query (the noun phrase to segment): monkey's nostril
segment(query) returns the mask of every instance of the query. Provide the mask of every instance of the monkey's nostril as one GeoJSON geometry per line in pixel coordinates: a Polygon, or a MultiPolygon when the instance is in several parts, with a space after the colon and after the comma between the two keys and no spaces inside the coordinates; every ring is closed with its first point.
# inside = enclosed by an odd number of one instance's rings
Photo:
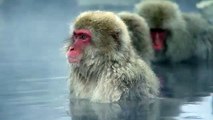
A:
{"type": "Polygon", "coordinates": [[[69,51],[73,51],[74,49],[74,47],[70,47],[69,51]]]}

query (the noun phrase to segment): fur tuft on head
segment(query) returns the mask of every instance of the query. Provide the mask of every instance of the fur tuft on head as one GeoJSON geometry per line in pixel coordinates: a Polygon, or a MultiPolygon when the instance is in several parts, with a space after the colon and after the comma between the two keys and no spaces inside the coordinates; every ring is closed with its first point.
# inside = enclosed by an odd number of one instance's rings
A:
{"type": "MultiPolygon", "coordinates": [[[[122,38],[122,41],[127,43],[128,45],[130,42],[130,37],[129,39],[127,28],[125,24],[117,15],[112,12],[104,11],[89,11],[81,13],[77,18],[76,17],[74,29],[82,29],[82,28],[86,29],[90,29],[92,32],[93,33],[97,33],[102,35],[100,36],[101,39],[105,39],[103,38],[101,38],[101,36],[110,36],[113,34],[118,34],[119,38],[117,39],[121,40],[122,38]]],[[[103,46],[106,46],[108,44],[106,40],[99,40],[102,41],[100,42],[106,44],[103,46]]],[[[100,35],[94,34],[94,36],[98,36],[100,35]]],[[[98,41],[97,39],[96,43],[98,41]]],[[[118,42],[120,42],[119,40],[118,42]]]]}
{"type": "Polygon", "coordinates": [[[87,29],[91,31],[92,35],[91,41],[93,46],[92,47],[88,47],[86,51],[89,54],[85,54],[86,58],[91,58],[87,56],[91,56],[97,58],[94,56],[103,57],[103,59],[124,59],[128,58],[128,54],[134,54],[134,52],[128,50],[131,48],[132,49],[130,37],[128,32],[127,27],[123,21],[117,15],[112,12],[104,11],[87,11],[82,13],[76,18],[74,22],[74,26],[71,25],[70,27],[71,31],[73,26],[74,30],[79,29],[87,29]]]}
{"type": "Polygon", "coordinates": [[[166,29],[177,28],[180,24],[181,26],[179,27],[184,27],[185,29],[185,23],[178,5],[176,3],[166,0],[146,0],[136,5],[135,9],[136,13],[137,13],[141,16],[142,16],[146,19],[148,23],[150,28],[161,28],[166,29]],[[176,22],[178,21],[179,23],[176,22]]]}

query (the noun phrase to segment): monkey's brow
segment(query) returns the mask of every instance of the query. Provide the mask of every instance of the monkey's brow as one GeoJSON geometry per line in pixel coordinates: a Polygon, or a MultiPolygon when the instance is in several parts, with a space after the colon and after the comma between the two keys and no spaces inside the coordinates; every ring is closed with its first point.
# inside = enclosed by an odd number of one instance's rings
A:
{"type": "Polygon", "coordinates": [[[73,34],[74,36],[79,35],[85,35],[85,33],[81,32],[74,32],[73,34]]]}

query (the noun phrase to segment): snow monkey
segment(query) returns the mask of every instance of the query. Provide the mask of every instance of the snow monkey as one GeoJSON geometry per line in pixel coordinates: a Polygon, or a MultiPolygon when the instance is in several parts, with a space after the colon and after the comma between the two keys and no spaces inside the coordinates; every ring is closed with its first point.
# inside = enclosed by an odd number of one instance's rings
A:
{"type": "Polygon", "coordinates": [[[125,23],[127,25],[128,29],[132,42],[133,45],[136,50],[136,51],[142,58],[145,62],[146,61],[149,65],[151,60],[152,62],[154,55],[154,51],[152,47],[152,43],[151,39],[148,25],[144,19],[144,18],[134,13],[126,12],[120,12],[118,14],[125,23]]]}
{"type": "Polygon", "coordinates": [[[112,102],[116,102],[125,99],[136,99],[153,98],[157,96],[159,91],[159,82],[156,76],[149,66],[143,61],[141,57],[136,54],[133,48],[127,27],[124,23],[119,16],[111,12],[103,11],[88,11],[82,13],[75,19],[73,31],[71,31],[71,37],[70,41],[67,46],[67,51],[66,55],[71,67],[71,71],[69,80],[70,82],[70,93],[72,98],[88,99],[94,102],[108,103],[112,102]]]}
{"type": "Polygon", "coordinates": [[[149,26],[152,40],[152,45],[154,49],[155,56],[154,61],[168,61],[173,63],[183,61],[189,60],[191,58],[204,58],[209,55],[209,51],[212,51],[212,40],[209,38],[213,39],[212,28],[210,27],[204,27],[203,28],[204,24],[208,26],[204,19],[199,19],[198,15],[183,14],[180,10],[177,4],[173,2],[165,0],[147,0],[140,3],[136,5],[136,12],[141,16],[145,18],[149,26]]]}

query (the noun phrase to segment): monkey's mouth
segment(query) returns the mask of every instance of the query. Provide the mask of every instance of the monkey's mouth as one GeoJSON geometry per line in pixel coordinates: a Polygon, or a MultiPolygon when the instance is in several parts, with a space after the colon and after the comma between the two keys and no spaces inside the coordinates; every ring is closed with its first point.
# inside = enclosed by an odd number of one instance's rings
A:
{"type": "Polygon", "coordinates": [[[81,56],[71,57],[69,55],[68,60],[68,62],[71,63],[80,63],[81,59],[81,56]]]}
{"type": "Polygon", "coordinates": [[[156,29],[152,29],[150,30],[152,41],[152,45],[156,52],[157,51],[162,51],[165,47],[166,40],[167,36],[167,30],[155,28],[156,29]]]}

